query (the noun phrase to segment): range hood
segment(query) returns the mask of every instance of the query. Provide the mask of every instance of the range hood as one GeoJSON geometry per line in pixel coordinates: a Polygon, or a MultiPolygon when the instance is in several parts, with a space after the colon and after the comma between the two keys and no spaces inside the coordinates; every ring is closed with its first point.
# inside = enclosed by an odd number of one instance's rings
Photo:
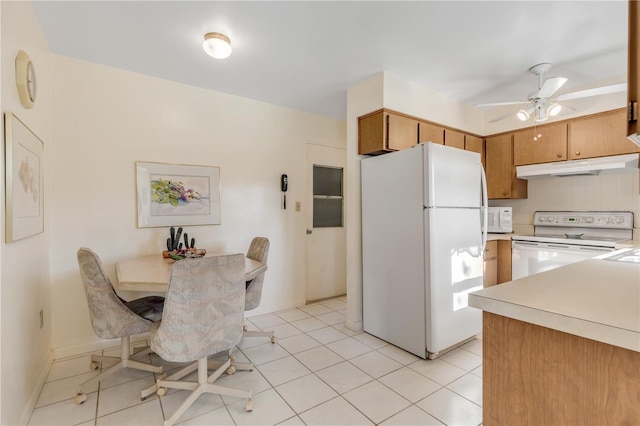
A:
{"type": "Polygon", "coordinates": [[[520,166],[516,166],[516,174],[518,178],[525,179],[531,179],[552,176],[598,175],[602,171],[617,172],[638,170],[640,154],[631,154],[567,161],[539,164],[520,166]]]}

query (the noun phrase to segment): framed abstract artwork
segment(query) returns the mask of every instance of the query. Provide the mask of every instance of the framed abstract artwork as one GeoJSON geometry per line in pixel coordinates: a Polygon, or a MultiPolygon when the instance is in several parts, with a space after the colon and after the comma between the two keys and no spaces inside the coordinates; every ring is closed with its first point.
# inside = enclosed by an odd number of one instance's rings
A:
{"type": "Polygon", "coordinates": [[[6,206],[5,241],[9,243],[43,232],[44,226],[43,190],[44,186],[43,173],[43,142],[21,121],[12,113],[5,113],[5,174],[6,206]]]}
{"type": "Polygon", "coordinates": [[[213,225],[220,224],[220,168],[211,166],[182,165],[145,162],[136,162],[137,196],[137,227],[154,227],[196,225],[213,225]]]}

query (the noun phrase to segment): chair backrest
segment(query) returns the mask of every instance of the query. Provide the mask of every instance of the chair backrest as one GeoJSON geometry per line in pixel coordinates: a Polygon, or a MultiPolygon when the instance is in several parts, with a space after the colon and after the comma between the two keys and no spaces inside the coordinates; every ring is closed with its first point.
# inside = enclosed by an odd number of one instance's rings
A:
{"type": "Polygon", "coordinates": [[[242,338],[245,286],[244,276],[245,272],[244,254],[232,254],[219,256],[179,260],[172,266],[171,275],[164,306],[163,317],[157,330],[152,337],[150,345],[153,351],[167,361],[180,362],[192,361],[233,348],[242,338]]]}
{"type": "Polygon", "coordinates": [[[78,262],[89,310],[93,330],[99,337],[107,339],[128,336],[141,333],[149,332],[153,326],[153,322],[147,320],[137,315],[125,306],[115,292],[111,282],[104,270],[101,260],[93,251],[87,248],[80,248],[77,253],[78,262]]]}
{"type": "MultiPolygon", "coordinates": [[[[257,308],[260,303],[265,271],[252,280],[249,284],[246,290],[245,305],[245,310],[251,310],[257,308]]],[[[267,262],[270,243],[266,237],[255,237],[251,243],[248,251],[246,257],[260,262],[266,264],[267,262]]]]}

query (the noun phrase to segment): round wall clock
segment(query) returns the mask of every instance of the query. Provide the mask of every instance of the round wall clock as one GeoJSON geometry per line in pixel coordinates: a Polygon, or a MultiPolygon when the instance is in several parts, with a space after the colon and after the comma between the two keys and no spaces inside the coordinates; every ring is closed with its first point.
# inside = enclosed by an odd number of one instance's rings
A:
{"type": "Polygon", "coordinates": [[[29,109],[33,108],[35,102],[36,92],[36,87],[35,72],[33,64],[26,52],[20,50],[15,60],[16,74],[16,84],[20,101],[20,102],[24,108],[29,109]]]}

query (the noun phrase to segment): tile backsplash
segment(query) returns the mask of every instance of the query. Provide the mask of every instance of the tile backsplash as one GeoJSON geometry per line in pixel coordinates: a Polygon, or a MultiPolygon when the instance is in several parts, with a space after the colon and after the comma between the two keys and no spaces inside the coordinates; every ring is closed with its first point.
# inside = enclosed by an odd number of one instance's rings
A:
{"type": "Polygon", "coordinates": [[[631,172],[605,173],[595,176],[546,177],[529,180],[528,185],[528,198],[521,200],[516,199],[506,200],[489,200],[489,206],[513,206],[513,222],[515,229],[520,225],[533,225],[533,213],[538,210],[561,211],[589,210],[606,211],[631,211],[634,215],[634,227],[638,236],[640,225],[640,208],[639,175],[638,169],[631,172]]]}

